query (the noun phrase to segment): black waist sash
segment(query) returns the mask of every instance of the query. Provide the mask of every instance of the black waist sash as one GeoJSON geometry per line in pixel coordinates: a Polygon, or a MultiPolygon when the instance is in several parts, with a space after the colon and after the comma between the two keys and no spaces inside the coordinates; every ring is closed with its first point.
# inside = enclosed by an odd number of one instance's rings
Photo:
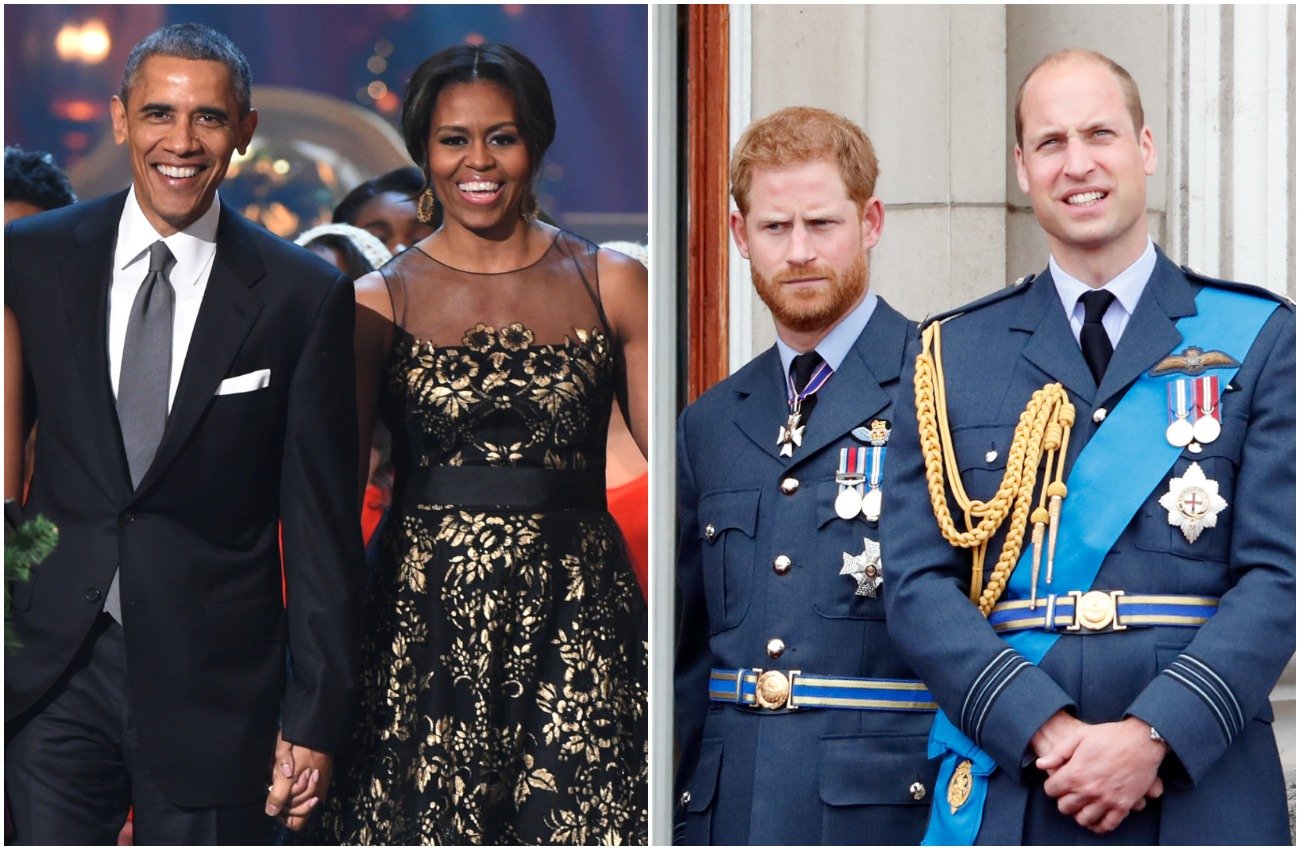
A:
{"type": "Polygon", "coordinates": [[[403,490],[408,503],[446,505],[468,508],[510,508],[528,510],[576,510],[605,511],[607,507],[604,470],[562,470],[539,468],[476,466],[459,467],[439,466],[413,470],[403,490]]]}

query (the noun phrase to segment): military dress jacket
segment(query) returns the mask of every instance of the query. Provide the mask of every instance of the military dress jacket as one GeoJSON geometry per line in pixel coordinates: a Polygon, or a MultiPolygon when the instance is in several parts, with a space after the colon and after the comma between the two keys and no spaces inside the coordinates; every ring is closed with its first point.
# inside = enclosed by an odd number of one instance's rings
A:
{"type": "Polygon", "coordinates": [[[682,413],[678,434],[681,622],[675,677],[676,731],[680,754],[675,793],[675,842],[690,844],[798,844],[843,843],[917,844],[922,836],[935,766],[925,755],[931,712],[812,708],[773,710],[709,701],[711,668],[798,670],[811,675],[916,679],[886,634],[883,600],[891,591],[887,563],[883,588],[876,598],[856,595],[857,580],[840,573],[845,554],[861,554],[865,538],[879,541],[878,527],[861,516],[846,521],[834,513],[839,449],[868,445],[859,435],[874,420],[890,420],[907,342],[916,335],[915,325],[881,300],[838,370],[822,388],[800,445],[790,457],[781,457],[776,436],[787,415],[787,388],[775,346],[711,389],[682,413]]]}
{"type": "MultiPolygon", "coordinates": [[[[1295,319],[1291,305],[1277,303],[1221,397],[1222,433],[1198,452],[1188,447],[1146,498],[1104,559],[1091,589],[1222,598],[1216,614],[1200,628],[1156,626],[1110,633],[1064,632],[1035,667],[996,634],[969,599],[970,550],[952,548],[940,535],[926,487],[913,392],[902,393],[886,478],[891,508],[882,516],[885,562],[889,565],[893,592],[885,597],[892,637],[932,690],[946,716],[995,760],[979,843],[1086,843],[1103,840],[1057,812],[1030,757],[1029,740],[1044,721],[1061,708],[1092,724],[1133,715],[1154,726],[1172,750],[1160,768],[1166,791],[1160,803],[1128,817],[1108,843],[1289,843],[1286,793],[1273,731],[1269,694],[1295,648],[1295,319]],[[1215,482],[1228,507],[1190,543],[1158,501],[1194,462],[1215,482]]],[[[1194,299],[1202,287],[1227,287],[1276,301],[1266,290],[1205,278],[1177,266],[1162,253],[1097,388],[1048,273],[977,302],[941,325],[949,426],[964,487],[971,499],[990,499],[1003,477],[1014,426],[1032,393],[1051,381],[1063,384],[1078,412],[1067,451],[1067,469],[1137,377],[1186,344],[1174,322],[1198,311],[1194,299]]],[[[1006,529],[990,544],[986,570],[992,570],[1006,529]]],[[[903,381],[912,386],[915,345],[903,381]]],[[[1090,589],[1052,586],[1053,593],[1090,589]]]]}

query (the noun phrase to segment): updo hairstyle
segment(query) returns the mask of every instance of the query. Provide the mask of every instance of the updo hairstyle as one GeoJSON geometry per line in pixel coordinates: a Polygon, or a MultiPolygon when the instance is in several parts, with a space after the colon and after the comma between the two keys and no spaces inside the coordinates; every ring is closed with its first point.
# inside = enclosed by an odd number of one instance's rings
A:
{"type": "Polygon", "coordinates": [[[403,138],[409,155],[421,168],[429,189],[428,148],[432,116],[441,90],[448,85],[478,81],[493,81],[510,94],[514,103],[521,134],[529,155],[531,185],[540,169],[543,157],[555,137],[556,124],[549,87],[540,71],[532,61],[512,47],[497,42],[479,45],[459,45],[439,51],[424,61],[412,75],[403,106],[401,124],[403,138]]]}

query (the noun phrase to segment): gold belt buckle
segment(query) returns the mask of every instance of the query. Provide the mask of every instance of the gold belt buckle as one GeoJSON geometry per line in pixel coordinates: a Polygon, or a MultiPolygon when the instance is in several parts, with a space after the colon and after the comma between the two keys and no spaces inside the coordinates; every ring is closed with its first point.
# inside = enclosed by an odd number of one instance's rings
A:
{"type": "Polygon", "coordinates": [[[1124,595],[1123,590],[1109,591],[1093,590],[1085,593],[1078,591],[1072,591],[1068,594],[1074,601],[1074,615],[1072,624],[1066,627],[1066,631],[1077,632],[1084,630],[1089,632],[1112,631],[1122,631],[1128,628],[1120,622],[1118,609],[1120,597],[1124,595]]]}
{"type": "Polygon", "coordinates": [[[758,707],[769,710],[792,709],[796,708],[791,697],[793,682],[799,671],[789,671],[788,676],[783,671],[754,669],[757,678],[755,684],[755,702],[758,707]]]}

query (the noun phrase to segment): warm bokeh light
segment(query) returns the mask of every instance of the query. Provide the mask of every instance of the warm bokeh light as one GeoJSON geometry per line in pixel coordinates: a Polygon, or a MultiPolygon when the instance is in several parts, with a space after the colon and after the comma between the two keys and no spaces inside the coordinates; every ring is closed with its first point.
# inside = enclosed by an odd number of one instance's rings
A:
{"type": "Polygon", "coordinates": [[[93,19],[82,25],[65,24],[59,31],[55,38],[55,49],[58,56],[65,61],[75,61],[87,64],[98,64],[107,57],[111,48],[111,40],[105,24],[97,19],[93,19]]]}
{"type": "Polygon", "coordinates": [[[52,114],[61,119],[81,123],[91,122],[103,117],[107,110],[104,104],[84,99],[59,99],[54,101],[51,107],[52,114]]]}
{"type": "Polygon", "coordinates": [[[388,93],[388,88],[386,84],[378,79],[370,83],[366,90],[368,95],[371,99],[378,100],[388,93]]]}
{"type": "Polygon", "coordinates": [[[371,73],[380,74],[384,72],[387,68],[388,62],[383,56],[378,55],[374,55],[367,60],[366,67],[371,73]]]}
{"type": "Polygon", "coordinates": [[[90,142],[90,138],[87,133],[80,131],[70,131],[62,135],[63,144],[71,151],[82,152],[86,150],[90,142]]]}
{"type": "Polygon", "coordinates": [[[390,89],[380,97],[376,99],[374,105],[376,109],[386,114],[392,114],[397,112],[400,107],[400,101],[396,94],[390,89]]]}
{"type": "Polygon", "coordinates": [[[472,32],[465,36],[464,42],[467,44],[476,46],[484,44],[486,40],[482,34],[476,32],[472,32]]]}

